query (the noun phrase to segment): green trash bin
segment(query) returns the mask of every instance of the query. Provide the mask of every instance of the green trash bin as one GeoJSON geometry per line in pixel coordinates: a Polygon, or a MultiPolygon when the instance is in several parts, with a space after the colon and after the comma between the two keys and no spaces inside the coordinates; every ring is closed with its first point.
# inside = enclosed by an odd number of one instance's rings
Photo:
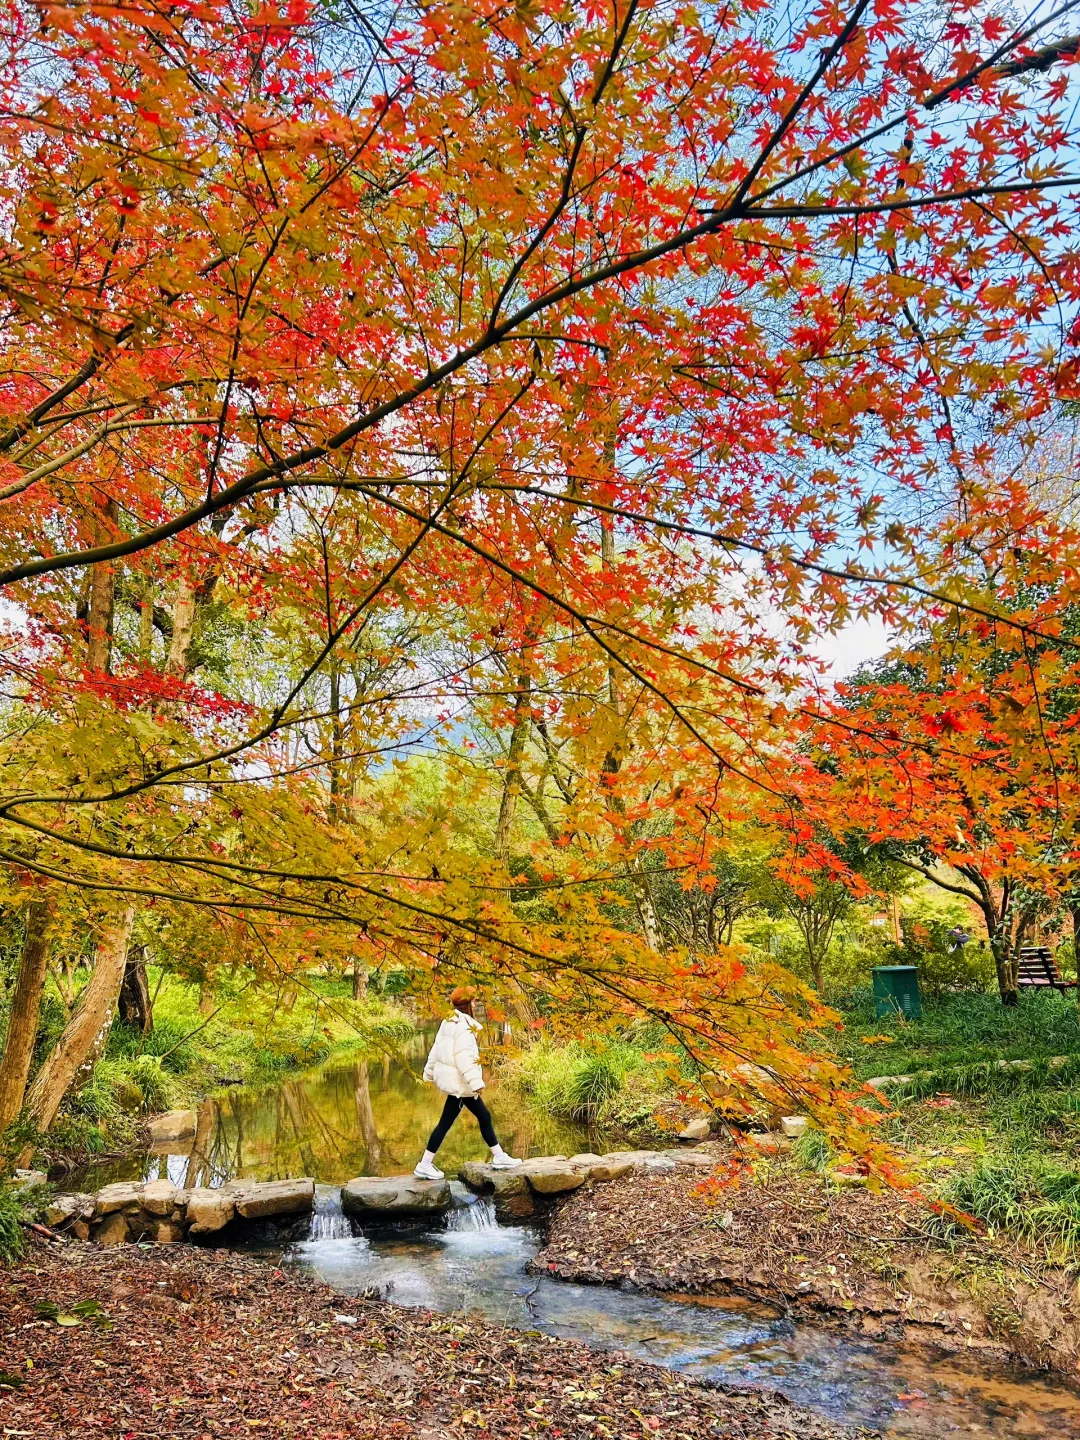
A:
{"type": "Polygon", "coordinates": [[[880,966],[873,969],[873,989],[876,1016],[882,1017],[899,1014],[907,1019],[921,1018],[921,1009],[917,969],[914,965],[900,966],[880,966]]]}

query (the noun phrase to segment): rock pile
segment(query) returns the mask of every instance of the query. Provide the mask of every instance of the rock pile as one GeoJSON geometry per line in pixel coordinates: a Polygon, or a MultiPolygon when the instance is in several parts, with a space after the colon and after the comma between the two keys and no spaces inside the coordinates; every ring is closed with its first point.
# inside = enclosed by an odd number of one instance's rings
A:
{"type": "Polygon", "coordinates": [[[314,1181],[309,1178],[262,1182],[236,1180],[218,1189],[181,1189],[165,1178],[142,1183],[122,1182],[103,1187],[95,1194],[66,1194],[57,1196],[44,1208],[44,1222],[52,1228],[108,1246],[143,1239],[164,1243],[215,1236],[231,1225],[240,1228],[244,1222],[311,1214],[314,1201],[314,1181]]]}

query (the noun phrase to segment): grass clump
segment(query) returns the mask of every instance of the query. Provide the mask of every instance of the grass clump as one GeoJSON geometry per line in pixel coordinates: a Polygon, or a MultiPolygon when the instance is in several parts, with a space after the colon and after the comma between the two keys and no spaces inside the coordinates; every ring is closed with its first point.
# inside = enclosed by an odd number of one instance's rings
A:
{"type": "Polygon", "coordinates": [[[1062,1252],[1073,1257],[1080,1248],[1080,1175],[1075,1170],[1063,1169],[1034,1155],[1017,1155],[988,1158],[969,1171],[954,1174],[942,1188],[940,1197],[993,1230],[1003,1230],[1024,1240],[1041,1246],[1049,1253],[1062,1252]]]}
{"type": "Polygon", "coordinates": [[[11,1187],[0,1180],[0,1263],[13,1263],[26,1252],[26,1238],[22,1223],[25,1218],[23,1208],[19,1197],[11,1187]]]}
{"type": "Polygon", "coordinates": [[[802,1169],[820,1174],[827,1172],[832,1165],[836,1163],[838,1156],[834,1146],[822,1132],[813,1128],[808,1128],[792,1142],[791,1152],[796,1162],[802,1169]]]}
{"type": "Polygon", "coordinates": [[[639,1108],[645,1093],[660,1098],[660,1080],[640,1049],[624,1041],[613,1041],[599,1047],[589,1047],[577,1041],[562,1045],[543,1040],[508,1064],[502,1074],[548,1113],[565,1119],[595,1123],[615,1118],[616,1112],[630,1102],[633,1109],[639,1108]]]}

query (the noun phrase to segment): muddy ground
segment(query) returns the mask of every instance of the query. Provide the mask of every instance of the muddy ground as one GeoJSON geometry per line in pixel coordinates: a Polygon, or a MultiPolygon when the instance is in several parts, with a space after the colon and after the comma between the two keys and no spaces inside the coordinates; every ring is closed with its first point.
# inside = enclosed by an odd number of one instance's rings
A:
{"type": "Polygon", "coordinates": [[[635,1176],[572,1194],[551,1221],[545,1246],[532,1265],[564,1279],[587,1283],[629,1283],[647,1290],[696,1294],[737,1294],[773,1303],[792,1315],[827,1321],[870,1338],[929,1344],[951,1351],[977,1350],[994,1359],[1013,1359],[1075,1377],[1080,1373],[1080,1299],[1076,1272],[1052,1266],[1035,1252],[982,1236],[943,1237],[941,1222],[921,1204],[893,1194],[877,1196],[860,1187],[838,1189],[779,1160],[757,1179],[707,1198],[698,1182],[682,1173],[635,1176]]]}
{"type": "Polygon", "coordinates": [[[575,1343],[341,1295],[323,1285],[250,1256],[184,1246],[94,1248],[74,1241],[63,1245],[36,1242],[28,1260],[0,1272],[0,1427],[4,1437],[202,1440],[243,1435],[324,1440],[527,1440],[558,1436],[570,1440],[704,1440],[850,1440],[857,1432],[810,1415],[775,1395],[703,1388],[673,1373],[575,1343]]]}

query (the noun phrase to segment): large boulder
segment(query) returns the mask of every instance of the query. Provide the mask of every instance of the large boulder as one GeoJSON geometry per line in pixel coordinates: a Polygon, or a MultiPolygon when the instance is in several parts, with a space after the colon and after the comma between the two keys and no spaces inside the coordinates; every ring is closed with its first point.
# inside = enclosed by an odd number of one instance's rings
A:
{"type": "Polygon", "coordinates": [[[710,1136],[711,1128],[710,1120],[707,1116],[701,1115],[691,1119],[678,1134],[677,1139],[682,1140],[696,1142],[707,1140],[710,1136]]]}
{"type": "Polygon", "coordinates": [[[310,1213],[314,1205],[314,1181],[311,1177],[260,1182],[230,1181],[223,1189],[233,1197],[237,1216],[250,1220],[310,1213]]]}
{"type": "Polygon", "coordinates": [[[522,1166],[528,1185],[536,1194],[545,1196],[566,1193],[581,1187],[589,1177],[588,1166],[579,1166],[568,1160],[535,1159],[522,1166]]]}
{"type": "Polygon", "coordinates": [[[577,1189],[589,1179],[592,1157],[582,1157],[582,1163],[562,1156],[532,1158],[509,1170],[497,1169],[490,1164],[471,1162],[464,1166],[459,1173],[461,1180],[476,1193],[493,1194],[496,1214],[500,1221],[526,1220],[536,1216],[538,1197],[542,1199],[577,1189]]]}
{"type": "Polygon", "coordinates": [[[27,1191],[46,1184],[48,1178],[45,1172],[33,1169],[16,1168],[11,1179],[11,1188],[17,1192],[27,1191]]]}
{"type": "Polygon", "coordinates": [[[158,1144],[187,1139],[195,1136],[197,1125],[197,1112],[193,1110],[173,1110],[151,1118],[146,1123],[147,1134],[152,1144],[158,1144]]]}
{"type": "Polygon", "coordinates": [[[66,1226],[76,1221],[89,1221],[93,1214],[94,1196],[82,1193],[57,1195],[50,1200],[42,1211],[44,1223],[53,1229],[66,1226]]]}
{"type": "Polygon", "coordinates": [[[677,1152],[672,1155],[671,1162],[675,1169],[689,1170],[713,1171],[719,1163],[719,1156],[695,1150],[691,1150],[681,1153],[677,1152]]]}
{"type": "Polygon", "coordinates": [[[234,1218],[236,1211],[235,1197],[230,1193],[220,1190],[200,1188],[187,1192],[186,1216],[189,1223],[189,1235],[196,1238],[218,1232],[234,1218]]]}
{"type": "Polygon", "coordinates": [[[635,1162],[629,1155],[611,1154],[597,1159],[590,1164],[590,1179],[599,1182],[604,1182],[618,1179],[636,1169],[635,1162]]]}
{"type": "Polygon", "coordinates": [[[342,1190],[342,1208],[345,1214],[364,1220],[429,1217],[445,1213],[452,1205],[452,1196],[449,1183],[444,1180],[424,1180],[411,1175],[390,1177],[360,1177],[350,1180],[342,1190]]]}

